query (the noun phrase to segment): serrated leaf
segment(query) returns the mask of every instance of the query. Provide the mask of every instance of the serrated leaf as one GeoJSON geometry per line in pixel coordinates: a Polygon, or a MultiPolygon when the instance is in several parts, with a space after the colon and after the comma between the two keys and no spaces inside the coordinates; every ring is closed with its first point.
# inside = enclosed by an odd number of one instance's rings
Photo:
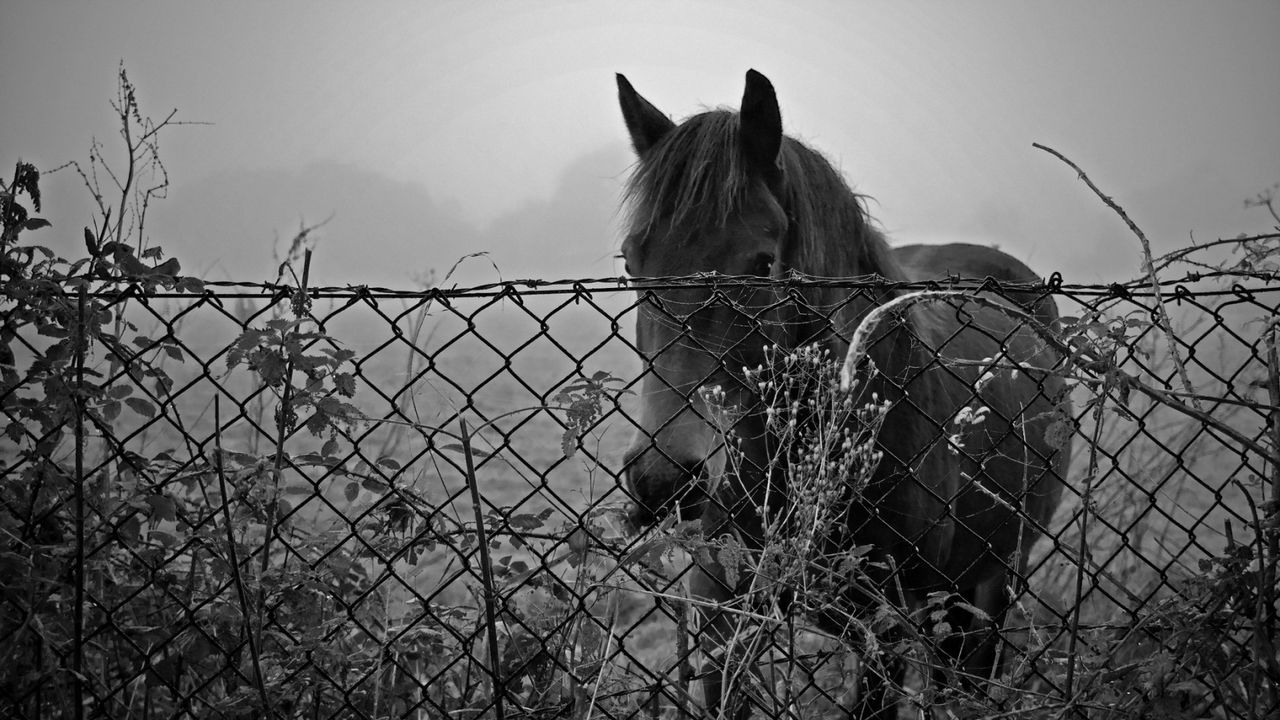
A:
{"type": "Polygon", "coordinates": [[[349,373],[338,373],[333,377],[335,389],[342,395],[346,397],[353,397],[356,391],[356,381],[353,375],[349,373]]]}
{"type": "Polygon", "coordinates": [[[330,420],[324,413],[315,413],[309,417],[306,423],[306,428],[314,435],[318,436],[322,435],[329,430],[330,424],[330,420]]]}
{"type": "Polygon", "coordinates": [[[234,344],[237,349],[244,350],[249,350],[259,345],[268,332],[251,328],[245,330],[236,340],[234,344]]]}
{"type": "Polygon", "coordinates": [[[279,354],[272,352],[259,352],[252,358],[251,365],[265,383],[271,386],[275,386],[283,382],[287,367],[285,361],[279,354]]]}
{"type": "Polygon", "coordinates": [[[297,319],[279,318],[275,318],[265,322],[265,325],[272,330],[283,333],[297,326],[301,321],[297,319]]]}
{"type": "Polygon", "coordinates": [[[179,347],[172,345],[163,345],[162,348],[164,351],[170,358],[180,362],[184,361],[184,355],[179,347]]]}

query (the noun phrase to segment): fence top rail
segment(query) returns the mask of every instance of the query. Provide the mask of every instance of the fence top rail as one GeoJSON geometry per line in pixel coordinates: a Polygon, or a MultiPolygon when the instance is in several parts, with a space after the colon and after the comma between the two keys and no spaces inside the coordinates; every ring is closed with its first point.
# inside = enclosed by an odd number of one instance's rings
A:
{"type": "MultiPolygon", "coordinates": [[[[634,290],[659,290],[696,287],[712,289],[725,286],[774,287],[789,289],[817,288],[920,290],[1027,292],[1083,298],[1119,299],[1155,297],[1147,279],[1105,284],[1068,284],[1057,273],[1036,282],[1015,282],[986,278],[951,277],[925,281],[893,281],[877,275],[841,278],[793,277],[779,279],[702,273],[696,275],[634,278],[624,276],[557,280],[521,279],[466,286],[437,287],[408,290],[364,285],[307,287],[307,295],[312,298],[433,299],[489,298],[507,296],[559,295],[634,290]]],[[[84,290],[88,295],[99,298],[147,297],[152,298],[190,298],[202,295],[230,298],[288,297],[299,291],[296,286],[278,283],[227,281],[204,281],[202,293],[185,292],[131,282],[107,282],[84,290]]],[[[1178,280],[1161,280],[1169,299],[1233,296],[1250,300],[1254,295],[1280,292],[1280,273],[1267,279],[1255,274],[1244,276],[1232,273],[1189,274],[1178,280]],[[1213,279],[1236,282],[1206,286],[1201,283],[1213,279]]]]}

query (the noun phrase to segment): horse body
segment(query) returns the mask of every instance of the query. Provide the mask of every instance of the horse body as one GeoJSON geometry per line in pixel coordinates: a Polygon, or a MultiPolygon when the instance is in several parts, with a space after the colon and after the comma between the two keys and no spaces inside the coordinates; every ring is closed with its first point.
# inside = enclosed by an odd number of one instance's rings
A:
{"type": "MultiPolygon", "coordinates": [[[[1026,553],[1059,502],[1068,453],[1045,432],[1063,413],[1062,381],[1051,373],[1010,372],[1009,365],[1054,369],[1062,359],[1009,314],[984,305],[935,302],[916,304],[881,330],[867,353],[877,369],[861,386],[862,395],[891,403],[877,441],[883,456],[870,483],[856,500],[832,542],[872,546],[901,604],[918,607],[933,590],[950,591],[988,616],[954,619],[977,632],[959,635],[942,648],[974,677],[989,677],[996,665],[997,629],[1009,604],[1006,586],[1024,568],[1026,553]],[[983,406],[986,419],[957,430],[956,418],[983,406]]],[[[622,246],[629,273],[640,278],[709,273],[781,278],[789,274],[814,277],[880,276],[893,282],[954,276],[1036,281],[1028,267],[1000,251],[971,245],[911,246],[892,250],[868,218],[862,201],[822,156],[783,134],[776,96],[768,79],[750,70],[740,112],[710,110],[676,125],[618,77],[620,103],[639,161],[628,188],[630,230],[622,246]]],[[[723,291],[733,303],[719,302],[705,286],[646,288],[639,278],[637,288],[649,298],[638,310],[637,346],[645,359],[637,439],[627,453],[627,484],[637,506],[635,521],[644,525],[673,510],[701,517],[706,534],[734,532],[749,546],[759,546],[761,506],[788,502],[769,475],[777,470],[762,412],[736,368],[758,366],[766,344],[789,349],[816,342],[842,358],[851,333],[872,309],[899,294],[888,284],[871,296],[828,287],[807,287],[799,301],[776,286],[758,285],[723,291]],[[719,438],[698,391],[709,386],[723,387],[727,402],[749,409],[736,425],[743,462],[711,498],[704,477],[716,472],[719,438]]],[[[709,600],[727,600],[737,593],[714,560],[698,567],[691,591],[709,600]]],[[[728,641],[728,618],[713,608],[703,614],[702,642],[712,655],[728,641]]],[[[1049,327],[1058,319],[1052,300],[1025,293],[1011,299],[1049,327]]],[[[863,712],[892,714],[891,703],[864,691],[863,712]]],[[[721,689],[712,681],[705,683],[709,706],[720,702],[721,689]]],[[[868,598],[852,592],[847,603],[855,607],[868,598]]]]}

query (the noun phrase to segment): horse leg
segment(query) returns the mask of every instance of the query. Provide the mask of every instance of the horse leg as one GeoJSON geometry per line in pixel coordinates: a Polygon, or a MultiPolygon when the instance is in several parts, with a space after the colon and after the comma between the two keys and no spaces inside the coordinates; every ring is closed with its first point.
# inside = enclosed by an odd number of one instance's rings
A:
{"type": "Polygon", "coordinates": [[[727,657],[737,634],[741,630],[739,616],[725,607],[735,599],[735,593],[727,584],[725,570],[716,557],[698,560],[692,569],[689,584],[691,595],[700,601],[697,610],[701,620],[698,632],[698,642],[704,658],[701,674],[705,708],[704,717],[715,719],[746,720],[751,714],[741,691],[743,683],[724,683],[730,673],[737,671],[731,667],[732,658],[727,657]]]}
{"type": "Polygon", "coordinates": [[[898,703],[900,690],[905,680],[905,666],[894,652],[888,652],[878,664],[863,660],[861,670],[861,685],[856,706],[851,716],[859,720],[892,720],[898,717],[898,703]]]}
{"type": "Polygon", "coordinates": [[[1002,572],[980,584],[973,591],[973,605],[987,614],[987,619],[972,617],[970,625],[970,638],[966,644],[967,656],[964,660],[964,666],[968,675],[982,681],[989,681],[998,675],[1002,664],[998,659],[1001,640],[1000,633],[1003,628],[1007,612],[1012,603],[1008,585],[1008,574],[1002,572]]]}
{"type": "MultiPolygon", "coordinates": [[[[1007,573],[999,573],[975,586],[959,592],[963,602],[980,610],[986,617],[976,615],[969,609],[953,604],[947,609],[946,620],[953,632],[938,644],[944,660],[955,670],[961,671],[960,686],[972,692],[981,691],[999,670],[997,659],[1000,640],[999,634],[1012,599],[1009,595],[1007,585],[1007,573]]],[[[942,686],[947,685],[950,673],[943,668],[936,668],[932,678],[942,686]]]]}

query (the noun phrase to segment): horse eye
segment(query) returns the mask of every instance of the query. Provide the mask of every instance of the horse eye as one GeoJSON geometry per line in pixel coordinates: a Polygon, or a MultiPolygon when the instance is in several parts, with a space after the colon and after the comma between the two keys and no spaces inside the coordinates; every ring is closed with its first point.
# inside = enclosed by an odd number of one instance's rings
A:
{"type": "Polygon", "coordinates": [[[775,258],[773,254],[768,252],[761,252],[756,255],[754,262],[754,266],[751,274],[753,275],[766,277],[771,275],[772,268],[775,258]]]}

